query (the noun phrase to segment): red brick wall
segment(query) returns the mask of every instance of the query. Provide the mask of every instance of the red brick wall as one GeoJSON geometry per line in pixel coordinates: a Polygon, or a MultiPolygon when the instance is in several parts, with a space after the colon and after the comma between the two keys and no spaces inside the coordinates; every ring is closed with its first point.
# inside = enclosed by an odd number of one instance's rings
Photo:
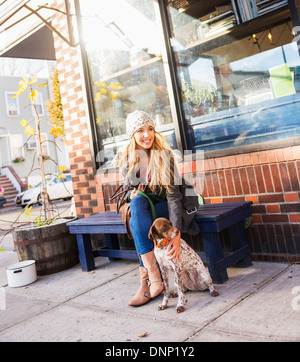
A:
{"type": "Polygon", "coordinates": [[[291,261],[300,259],[300,168],[300,146],[295,146],[282,149],[264,151],[213,159],[205,160],[205,189],[203,195],[207,203],[242,201],[253,201],[252,212],[253,212],[252,223],[249,229],[247,230],[253,258],[259,260],[291,261]]]}
{"type": "MultiPolygon", "coordinates": [[[[74,197],[77,215],[80,218],[99,211],[98,207],[91,148],[92,150],[92,145],[89,139],[89,119],[87,115],[85,103],[85,98],[80,66],[80,56],[77,52],[77,48],[72,48],[53,32],[54,38],[54,44],[56,52],[57,66],[59,72],[59,76],[63,107],[67,142],[69,154],[74,193],[74,197]]],[[[66,16],[60,13],[56,13],[52,20],[52,25],[58,30],[67,38],[69,38],[67,30],[66,16]]],[[[58,0],[50,5],[65,12],[64,1],[58,0]]]]}

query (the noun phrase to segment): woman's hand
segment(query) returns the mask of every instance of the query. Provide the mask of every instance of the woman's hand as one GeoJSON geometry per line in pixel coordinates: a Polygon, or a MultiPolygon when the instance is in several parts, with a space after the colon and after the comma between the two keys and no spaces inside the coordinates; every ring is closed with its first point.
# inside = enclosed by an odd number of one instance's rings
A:
{"type": "Polygon", "coordinates": [[[131,201],[134,197],[138,196],[137,191],[138,190],[142,192],[144,192],[145,188],[145,185],[141,184],[140,185],[139,183],[138,188],[134,188],[131,193],[130,196],[131,201]]]}
{"type": "Polygon", "coordinates": [[[178,235],[170,240],[168,244],[167,253],[166,255],[171,257],[167,258],[170,260],[173,260],[175,264],[178,261],[180,261],[180,245],[181,233],[179,229],[178,231],[178,235]]]}
{"type": "Polygon", "coordinates": [[[137,190],[138,189],[134,188],[131,193],[130,196],[130,200],[132,200],[136,195],[137,197],[137,190]]]}

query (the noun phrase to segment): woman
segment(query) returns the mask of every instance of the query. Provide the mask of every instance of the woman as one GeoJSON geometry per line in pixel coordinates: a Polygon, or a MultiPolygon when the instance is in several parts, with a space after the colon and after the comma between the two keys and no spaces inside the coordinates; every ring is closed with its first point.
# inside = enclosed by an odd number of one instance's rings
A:
{"type": "Polygon", "coordinates": [[[153,202],[157,218],[162,217],[168,218],[179,231],[178,235],[169,242],[168,255],[175,263],[180,260],[180,241],[183,216],[183,197],[179,186],[180,182],[176,182],[178,175],[176,171],[174,152],[165,144],[164,137],[156,131],[152,118],[146,113],[142,111],[136,111],[128,115],[126,122],[126,130],[130,141],[119,157],[119,166],[125,183],[134,187],[127,197],[130,201],[131,216],[129,225],[140,260],[140,269],[141,285],[135,296],[128,303],[132,306],[138,306],[147,303],[149,299],[158,296],[164,289],[158,265],[155,258],[153,241],[148,238],[148,233],[153,221],[150,204],[147,198],[139,194],[139,190],[143,190],[153,202]]]}

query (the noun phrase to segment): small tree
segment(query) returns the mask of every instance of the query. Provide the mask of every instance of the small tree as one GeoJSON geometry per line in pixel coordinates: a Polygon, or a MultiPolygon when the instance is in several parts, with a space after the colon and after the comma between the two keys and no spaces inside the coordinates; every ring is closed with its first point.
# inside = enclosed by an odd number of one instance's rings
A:
{"type": "MultiPolygon", "coordinates": [[[[34,110],[34,119],[29,121],[22,119],[21,124],[24,128],[24,132],[29,136],[26,142],[31,138],[35,136],[37,145],[37,154],[39,166],[41,173],[42,186],[41,193],[44,217],[45,224],[50,224],[52,218],[51,213],[47,190],[47,185],[45,169],[44,164],[44,159],[42,149],[43,143],[48,141],[42,141],[41,134],[41,120],[37,110],[36,102],[38,95],[38,88],[43,87],[48,85],[48,83],[37,85],[38,78],[34,77],[29,81],[25,76],[19,83],[19,88],[13,98],[17,97],[26,91],[31,104],[34,110]],[[34,122],[35,128],[30,123],[34,122]]],[[[55,121],[51,121],[51,132],[55,137],[57,137],[64,134],[64,127],[62,127],[63,118],[56,117],[55,121]]],[[[61,173],[57,178],[64,178],[63,171],[66,170],[65,166],[61,166],[59,169],[61,173]]],[[[58,114],[59,112],[53,111],[53,113],[58,114]]],[[[55,92],[57,95],[57,87],[55,92]]],[[[51,120],[54,118],[51,116],[51,120]]],[[[61,112],[62,114],[62,107],[61,112]]]]}

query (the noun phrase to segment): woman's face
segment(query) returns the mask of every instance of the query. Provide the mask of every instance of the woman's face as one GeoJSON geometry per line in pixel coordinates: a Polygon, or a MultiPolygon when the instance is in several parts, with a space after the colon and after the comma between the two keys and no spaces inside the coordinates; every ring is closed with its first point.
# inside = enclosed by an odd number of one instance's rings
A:
{"type": "Polygon", "coordinates": [[[138,146],[140,148],[144,150],[149,150],[153,144],[155,135],[155,131],[153,127],[151,126],[143,126],[137,130],[134,134],[134,136],[136,143],[138,146]]]}

